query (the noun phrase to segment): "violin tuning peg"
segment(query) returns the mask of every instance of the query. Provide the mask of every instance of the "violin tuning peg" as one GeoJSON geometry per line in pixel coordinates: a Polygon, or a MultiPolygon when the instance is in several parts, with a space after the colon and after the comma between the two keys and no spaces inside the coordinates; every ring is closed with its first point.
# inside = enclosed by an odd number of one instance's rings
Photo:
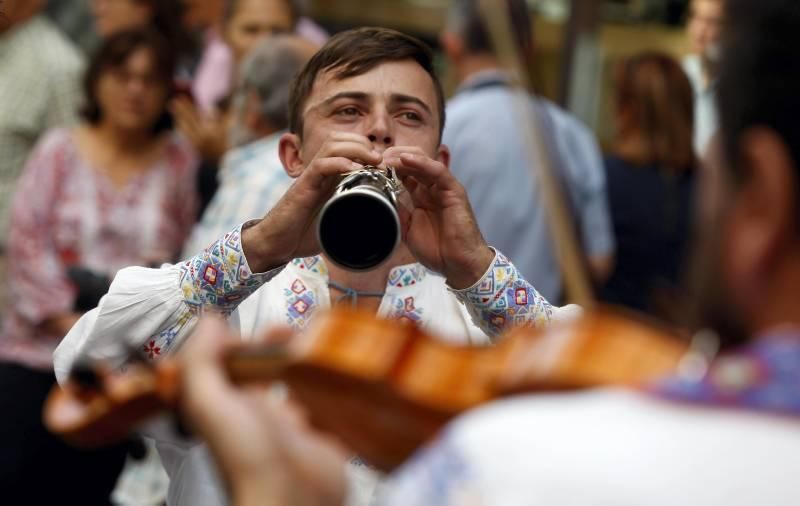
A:
{"type": "Polygon", "coordinates": [[[84,388],[95,390],[101,389],[102,385],[102,381],[99,375],[95,369],[91,364],[83,363],[75,363],[69,373],[69,380],[84,388]]]}

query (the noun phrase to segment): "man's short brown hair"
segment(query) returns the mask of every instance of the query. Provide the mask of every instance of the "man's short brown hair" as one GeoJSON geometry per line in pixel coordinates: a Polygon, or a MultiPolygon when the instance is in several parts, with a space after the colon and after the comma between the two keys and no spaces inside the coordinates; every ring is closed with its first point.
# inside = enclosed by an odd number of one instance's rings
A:
{"type": "Polygon", "coordinates": [[[444,95],[441,84],[434,71],[432,50],[420,40],[392,29],[365,27],[341,32],[330,39],[309,61],[296,78],[289,100],[289,130],[302,137],[303,127],[303,109],[318,76],[325,72],[332,72],[335,79],[344,79],[361,75],[384,63],[396,61],[414,60],[430,75],[435,88],[437,99],[437,109],[440,117],[439,136],[440,141],[445,122],[444,95]]]}

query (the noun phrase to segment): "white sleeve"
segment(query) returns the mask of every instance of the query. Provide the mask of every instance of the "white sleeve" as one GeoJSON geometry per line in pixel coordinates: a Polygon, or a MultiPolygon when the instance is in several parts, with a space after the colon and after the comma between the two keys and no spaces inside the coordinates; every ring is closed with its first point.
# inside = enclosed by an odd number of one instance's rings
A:
{"type": "MultiPolygon", "coordinates": [[[[86,360],[92,363],[102,362],[113,368],[121,366],[133,350],[140,351],[143,355],[148,353],[145,349],[148,339],[157,335],[164,326],[178,322],[188,309],[179,288],[177,267],[172,265],[161,269],[134,267],[122,269],[114,279],[107,295],[102,298],[98,307],[85,314],[72,328],[54,352],[54,363],[57,380],[61,383],[66,379],[70,369],[77,359],[86,360]]],[[[181,339],[194,328],[195,321],[187,321],[177,329],[173,341],[181,339]]],[[[161,355],[152,348],[152,355],[161,355]]]]}
{"type": "Polygon", "coordinates": [[[552,317],[554,307],[529,283],[521,275],[511,261],[495,249],[495,258],[482,277],[471,287],[464,289],[449,289],[467,309],[475,325],[493,340],[511,327],[518,325],[546,326],[552,317]]]}
{"type": "Polygon", "coordinates": [[[121,270],[114,279],[108,293],[101,300],[99,306],[82,317],[62,341],[54,353],[55,370],[58,381],[63,383],[75,361],[102,362],[112,368],[121,367],[132,354],[137,353],[147,359],[155,360],[176,349],[191,332],[204,311],[210,310],[230,317],[241,302],[280,272],[283,266],[264,273],[252,273],[241,248],[241,225],[200,254],[180,264],[166,265],[160,269],[132,267],[121,270]]]}
{"type": "Polygon", "coordinates": [[[378,471],[361,464],[354,463],[352,460],[345,466],[346,491],[346,495],[342,506],[370,506],[374,505],[381,492],[384,482],[384,475],[378,471]]]}

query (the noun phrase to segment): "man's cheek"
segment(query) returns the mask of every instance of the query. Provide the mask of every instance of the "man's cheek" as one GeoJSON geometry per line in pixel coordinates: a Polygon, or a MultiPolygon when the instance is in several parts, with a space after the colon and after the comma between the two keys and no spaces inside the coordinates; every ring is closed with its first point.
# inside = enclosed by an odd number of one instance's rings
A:
{"type": "Polygon", "coordinates": [[[327,119],[318,123],[318,128],[327,134],[334,132],[354,133],[367,136],[366,128],[364,121],[356,119],[346,121],[342,120],[339,121],[327,119]]]}

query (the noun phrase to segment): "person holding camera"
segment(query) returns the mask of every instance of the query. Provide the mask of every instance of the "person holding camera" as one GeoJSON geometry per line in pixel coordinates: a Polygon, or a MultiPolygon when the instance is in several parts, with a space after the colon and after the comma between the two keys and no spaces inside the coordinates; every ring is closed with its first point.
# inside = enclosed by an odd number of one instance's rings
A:
{"type": "MultiPolygon", "coordinates": [[[[512,324],[542,325],[571,313],[553,307],[519,275],[511,262],[487,244],[477,226],[465,191],[448,169],[449,151],[440,141],[444,119],[444,101],[441,87],[433,72],[431,51],[418,40],[387,28],[360,28],[338,34],[310,59],[296,79],[289,102],[289,131],[280,138],[279,155],[285,170],[296,181],[264,219],[243,224],[188,261],[160,269],[132,268],[119,271],[107,296],[74,326],[54,355],[58,381],[65,382],[74,363],[104,359],[112,368],[124,364],[133,348],[152,360],[176,350],[192,331],[203,312],[221,312],[245,337],[270,325],[287,324],[301,330],[319,309],[345,303],[387,318],[409,320],[440,336],[462,343],[486,344],[512,324]],[[402,240],[387,260],[371,270],[353,271],[334,264],[321,250],[316,227],[317,215],[345,174],[368,166],[393,167],[405,188],[398,211],[402,240]]],[[[211,470],[207,449],[199,444],[175,444],[164,434],[158,446],[171,480],[168,504],[221,504],[227,501],[211,470]]],[[[357,221],[344,225],[360,231],[365,246],[376,232],[357,221]]]]}

